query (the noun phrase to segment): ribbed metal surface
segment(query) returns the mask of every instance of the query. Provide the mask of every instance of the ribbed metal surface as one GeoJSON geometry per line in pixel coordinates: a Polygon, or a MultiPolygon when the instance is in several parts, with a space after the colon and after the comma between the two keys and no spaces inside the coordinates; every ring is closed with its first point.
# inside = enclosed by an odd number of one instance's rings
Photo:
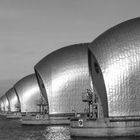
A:
{"type": "Polygon", "coordinates": [[[88,61],[87,48],[88,44],[78,44],[76,45],[69,46],[58,50],[48,55],[44,58],[35,66],[35,70],[39,80],[42,93],[48,100],[49,104],[49,112],[50,114],[69,113],[75,113],[71,110],[75,110],[77,112],[83,112],[85,107],[85,103],[82,102],[82,92],[90,88],[90,82],[88,65],[88,61]]]}
{"type": "Polygon", "coordinates": [[[32,75],[29,75],[25,77],[19,81],[14,85],[15,91],[17,92],[20,102],[21,108],[21,112],[37,112],[39,111],[39,107],[36,105],[39,103],[40,99],[40,91],[37,81],[35,74],[30,74],[32,75]]]}
{"type": "Polygon", "coordinates": [[[12,89],[9,89],[6,93],[7,98],[9,102],[10,107],[10,111],[13,112],[18,111],[18,108],[16,107],[18,107],[20,103],[19,104],[18,98],[15,92],[14,88],[10,88],[12,89]]]}
{"type": "Polygon", "coordinates": [[[107,94],[108,100],[109,115],[112,116],[131,116],[140,115],[140,18],[135,18],[137,19],[130,20],[120,24],[112,28],[101,35],[91,43],[90,48],[91,52],[93,53],[97,60],[101,68],[103,75],[106,87],[107,94]]]}
{"type": "Polygon", "coordinates": [[[6,96],[7,95],[3,95],[1,99],[2,99],[3,105],[4,107],[4,111],[8,111],[9,109],[9,102],[6,96]]]}

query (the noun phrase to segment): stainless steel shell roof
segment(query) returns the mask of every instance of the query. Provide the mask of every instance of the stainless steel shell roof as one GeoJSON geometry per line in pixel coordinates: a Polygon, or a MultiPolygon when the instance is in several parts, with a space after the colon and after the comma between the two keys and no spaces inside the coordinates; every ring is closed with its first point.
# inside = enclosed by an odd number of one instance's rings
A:
{"type": "Polygon", "coordinates": [[[49,112],[50,114],[71,113],[74,111],[78,112],[82,112],[84,111],[85,103],[82,102],[82,92],[90,88],[90,82],[88,64],[88,57],[87,53],[88,49],[87,50],[88,43],[86,44],[81,44],[73,45],[57,50],[43,58],[35,67],[35,71],[38,78],[39,83],[43,96],[48,100],[49,106],[49,112]]]}
{"type": "Polygon", "coordinates": [[[40,91],[36,78],[35,74],[30,74],[32,75],[29,75],[25,77],[19,81],[14,85],[15,90],[17,93],[19,97],[21,108],[21,112],[37,112],[39,111],[39,107],[37,105],[40,99],[40,91]]]}
{"type": "Polygon", "coordinates": [[[112,116],[129,116],[140,115],[140,18],[134,18],[136,19],[129,20],[118,25],[108,30],[101,35],[93,41],[89,47],[92,53],[96,58],[101,68],[101,69],[105,83],[107,94],[108,101],[109,115],[112,116]]]}
{"type": "Polygon", "coordinates": [[[4,107],[4,111],[8,111],[9,109],[9,102],[6,96],[7,95],[3,95],[2,98],[1,97],[4,107]]]}
{"type": "Polygon", "coordinates": [[[9,102],[10,107],[10,111],[13,112],[18,111],[17,105],[18,106],[20,104],[18,98],[14,89],[15,88],[10,88],[12,89],[9,89],[6,93],[7,98],[9,102]]]}

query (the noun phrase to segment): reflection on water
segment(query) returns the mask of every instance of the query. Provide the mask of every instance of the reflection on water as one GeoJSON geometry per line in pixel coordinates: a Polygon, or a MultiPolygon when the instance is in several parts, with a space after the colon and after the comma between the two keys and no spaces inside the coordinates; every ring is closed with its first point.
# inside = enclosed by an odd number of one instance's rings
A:
{"type": "Polygon", "coordinates": [[[76,138],[71,138],[70,135],[69,127],[67,126],[47,126],[49,127],[43,126],[23,126],[21,125],[19,120],[7,120],[3,117],[0,117],[0,140],[140,140],[140,137],[132,137],[114,138],[82,138],[74,137],[76,138]]]}
{"type": "Polygon", "coordinates": [[[70,140],[70,136],[69,127],[67,126],[50,126],[46,128],[44,132],[44,134],[47,140],[70,140]]]}

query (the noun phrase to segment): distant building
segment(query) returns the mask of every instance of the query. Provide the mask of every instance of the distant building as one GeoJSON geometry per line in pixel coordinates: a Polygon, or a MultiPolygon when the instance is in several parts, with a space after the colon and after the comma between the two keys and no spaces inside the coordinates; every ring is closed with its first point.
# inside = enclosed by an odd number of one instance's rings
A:
{"type": "Polygon", "coordinates": [[[38,105],[41,99],[41,94],[36,78],[35,74],[30,74],[32,75],[29,75],[23,78],[17,82],[14,86],[15,92],[17,93],[20,103],[21,112],[23,113],[32,112],[40,112],[40,108],[39,105],[38,105]]]}
{"type": "Polygon", "coordinates": [[[3,106],[2,104],[3,108],[2,106],[4,112],[8,112],[9,110],[9,102],[6,96],[7,95],[3,95],[1,98],[2,102],[3,106]]]}
{"type": "Polygon", "coordinates": [[[20,111],[20,103],[17,95],[14,88],[12,88],[8,90],[5,95],[6,95],[7,98],[9,102],[9,111],[12,112],[16,112],[20,111]]]}
{"type": "Polygon", "coordinates": [[[0,112],[3,112],[4,110],[4,104],[1,98],[0,99],[0,112]]]}

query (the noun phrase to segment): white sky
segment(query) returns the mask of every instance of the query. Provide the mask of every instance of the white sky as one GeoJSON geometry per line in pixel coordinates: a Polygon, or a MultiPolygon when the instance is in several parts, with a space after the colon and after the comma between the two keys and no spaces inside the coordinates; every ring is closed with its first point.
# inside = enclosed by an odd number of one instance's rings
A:
{"type": "Polygon", "coordinates": [[[76,43],[85,42],[90,42],[107,29],[123,21],[140,16],[140,0],[0,0],[0,90],[1,88],[0,94],[4,94],[15,82],[19,80],[25,76],[30,74],[34,72],[33,67],[39,60],[52,51],[65,46],[76,43]]]}

